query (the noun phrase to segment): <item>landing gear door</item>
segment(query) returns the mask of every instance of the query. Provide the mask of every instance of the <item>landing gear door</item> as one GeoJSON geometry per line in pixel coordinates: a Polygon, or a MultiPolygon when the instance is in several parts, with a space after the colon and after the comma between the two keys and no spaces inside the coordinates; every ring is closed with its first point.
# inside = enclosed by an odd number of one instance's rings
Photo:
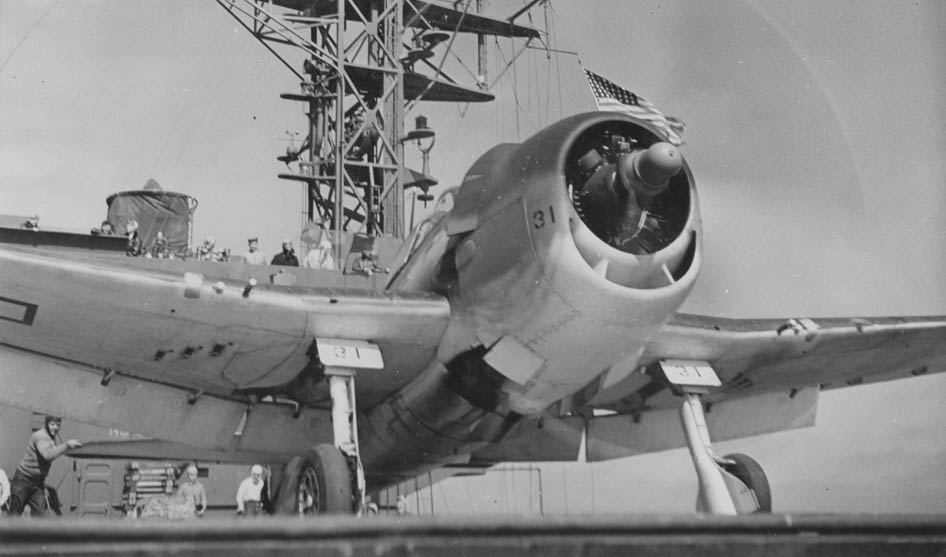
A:
{"type": "Polygon", "coordinates": [[[684,388],[696,388],[709,389],[721,386],[721,382],[711,365],[706,361],[686,360],[665,360],[660,362],[660,368],[667,381],[673,385],[684,388]]]}
{"type": "Polygon", "coordinates": [[[377,345],[365,341],[353,340],[331,339],[320,337],[316,339],[321,362],[328,367],[337,367],[359,369],[383,369],[383,361],[381,352],[377,345]]]}

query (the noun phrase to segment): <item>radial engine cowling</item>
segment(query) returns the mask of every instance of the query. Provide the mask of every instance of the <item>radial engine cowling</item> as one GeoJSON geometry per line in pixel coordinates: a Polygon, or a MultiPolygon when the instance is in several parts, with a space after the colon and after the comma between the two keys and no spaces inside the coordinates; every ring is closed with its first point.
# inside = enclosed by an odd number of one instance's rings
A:
{"type": "Polygon", "coordinates": [[[621,113],[595,112],[567,118],[518,145],[502,144],[484,155],[467,174],[447,223],[447,234],[457,239],[453,260],[458,284],[450,302],[465,315],[452,326],[440,354],[447,358],[477,345],[488,349],[483,361],[509,379],[505,388],[509,408],[520,413],[533,413],[586,387],[617,363],[638,357],[647,342],[684,300],[699,272],[699,221],[693,177],[678,148],[666,143],[649,124],[621,113]]]}

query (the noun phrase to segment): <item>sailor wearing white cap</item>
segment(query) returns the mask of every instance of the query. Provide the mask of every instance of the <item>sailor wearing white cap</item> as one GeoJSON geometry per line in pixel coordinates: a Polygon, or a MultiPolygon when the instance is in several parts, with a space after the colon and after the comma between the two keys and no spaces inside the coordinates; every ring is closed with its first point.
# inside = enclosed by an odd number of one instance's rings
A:
{"type": "Polygon", "coordinates": [[[262,478],[263,470],[260,465],[253,465],[251,468],[251,476],[243,480],[239,486],[236,497],[238,515],[257,516],[263,514],[261,500],[264,483],[262,478]]]}
{"type": "Polygon", "coordinates": [[[261,265],[265,265],[268,260],[263,252],[259,250],[259,242],[258,237],[248,238],[248,249],[243,254],[244,261],[248,264],[261,265]]]}

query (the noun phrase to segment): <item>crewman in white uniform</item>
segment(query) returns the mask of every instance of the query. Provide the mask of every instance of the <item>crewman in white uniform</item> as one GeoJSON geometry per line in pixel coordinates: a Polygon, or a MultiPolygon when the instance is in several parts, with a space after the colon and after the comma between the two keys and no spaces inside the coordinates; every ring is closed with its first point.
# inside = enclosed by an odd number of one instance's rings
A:
{"type": "Polygon", "coordinates": [[[251,473],[250,477],[244,479],[239,486],[236,497],[237,507],[237,514],[241,516],[258,516],[263,514],[261,499],[264,483],[262,478],[263,470],[260,465],[253,465],[251,468],[251,473]]]}

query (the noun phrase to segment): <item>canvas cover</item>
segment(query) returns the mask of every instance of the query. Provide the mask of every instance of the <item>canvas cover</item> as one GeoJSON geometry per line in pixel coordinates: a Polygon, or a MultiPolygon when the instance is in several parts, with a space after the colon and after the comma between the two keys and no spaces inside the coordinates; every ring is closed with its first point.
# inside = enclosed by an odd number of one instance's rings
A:
{"type": "Polygon", "coordinates": [[[136,506],[135,514],[137,518],[145,520],[163,519],[166,520],[180,520],[194,518],[196,514],[195,506],[192,498],[182,496],[160,495],[154,495],[143,500],[140,504],[136,506]]]}
{"type": "Polygon", "coordinates": [[[158,231],[162,232],[168,241],[171,253],[183,253],[187,251],[190,232],[190,225],[193,212],[197,204],[195,199],[187,195],[173,192],[150,190],[135,190],[117,193],[108,197],[108,219],[119,234],[124,234],[126,225],[129,220],[136,220],[139,225],[139,233],[143,246],[146,250],[150,248],[158,231]]]}

